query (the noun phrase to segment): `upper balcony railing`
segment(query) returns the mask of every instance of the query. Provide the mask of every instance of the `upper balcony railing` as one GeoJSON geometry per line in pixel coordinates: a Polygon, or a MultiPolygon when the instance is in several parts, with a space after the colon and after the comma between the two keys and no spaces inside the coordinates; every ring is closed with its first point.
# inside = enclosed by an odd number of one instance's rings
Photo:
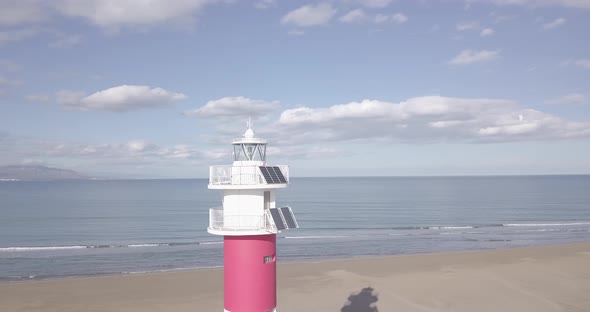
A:
{"type": "MultiPolygon", "coordinates": [[[[209,184],[214,185],[263,185],[267,183],[258,166],[240,166],[223,165],[219,166],[210,166],[209,184]]],[[[277,165],[280,169],[288,184],[289,182],[289,167],[286,165],[277,165]]]]}

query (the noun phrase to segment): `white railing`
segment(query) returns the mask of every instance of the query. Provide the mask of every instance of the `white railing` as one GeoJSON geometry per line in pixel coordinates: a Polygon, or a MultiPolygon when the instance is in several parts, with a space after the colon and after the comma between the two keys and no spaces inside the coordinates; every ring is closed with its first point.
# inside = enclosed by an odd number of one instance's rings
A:
{"type": "Polygon", "coordinates": [[[263,215],[223,215],[223,209],[219,207],[220,208],[211,208],[209,214],[209,228],[216,230],[229,231],[250,231],[263,230],[271,232],[276,231],[276,228],[267,213],[263,215]]]}
{"type": "MultiPolygon", "coordinates": [[[[254,185],[267,184],[258,166],[235,166],[225,165],[223,166],[210,166],[210,171],[209,184],[218,185],[254,185]]],[[[286,180],[289,184],[289,167],[286,165],[278,165],[286,180]]]]}

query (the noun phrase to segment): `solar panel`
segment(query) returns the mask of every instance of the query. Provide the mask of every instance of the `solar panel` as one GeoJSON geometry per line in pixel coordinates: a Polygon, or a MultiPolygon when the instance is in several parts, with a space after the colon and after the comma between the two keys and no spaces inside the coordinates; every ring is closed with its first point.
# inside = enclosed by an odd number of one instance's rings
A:
{"type": "Polygon", "coordinates": [[[279,167],[271,167],[274,169],[275,175],[276,175],[279,182],[280,183],[287,183],[287,182],[282,172],[279,167]]]}
{"type": "Polygon", "coordinates": [[[265,179],[265,181],[269,184],[273,183],[273,180],[268,170],[268,167],[262,166],[259,167],[262,174],[265,179]]]}
{"type": "Polygon", "coordinates": [[[289,229],[298,228],[298,225],[294,215],[291,208],[289,207],[281,207],[280,209],[284,219],[289,229]]]}
{"type": "Polygon", "coordinates": [[[282,172],[279,167],[275,166],[274,167],[270,166],[259,166],[260,170],[267,184],[269,184],[287,183],[287,182],[282,172]]]}
{"type": "Polygon", "coordinates": [[[275,171],[275,167],[267,167],[267,169],[274,183],[280,183],[278,176],[277,176],[275,171]]]}
{"type": "Polygon", "coordinates": [[[278,231],[283,230],[287,229],[287,228],[282,218],[281,212],[279,209],[275,208],[271,208],[270,211],[271,216],[274,222],[277,229],[278,231]]]}

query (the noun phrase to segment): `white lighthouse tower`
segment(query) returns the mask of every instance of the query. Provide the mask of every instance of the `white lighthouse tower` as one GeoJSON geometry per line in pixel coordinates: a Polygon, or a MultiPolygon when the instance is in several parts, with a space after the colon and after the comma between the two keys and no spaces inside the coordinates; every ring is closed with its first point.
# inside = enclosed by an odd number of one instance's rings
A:
{"type": "Polygon", "coordinates": [[[224,190],[222,207],[210,209],[208,233],[224,236],[224,312],[267,312],[276,311],[276,233],[283,230],[299,227],[290,207],[276,207],[276,189],[288,187],[289,181],[289,173],[288,166],[269,166],[266,162],[266,141],[255,137],[249,121],[248,128],[242,138],[233,140],[233,164],[229,166],[211,166],[208,189],[220,189],[224,190]]]}

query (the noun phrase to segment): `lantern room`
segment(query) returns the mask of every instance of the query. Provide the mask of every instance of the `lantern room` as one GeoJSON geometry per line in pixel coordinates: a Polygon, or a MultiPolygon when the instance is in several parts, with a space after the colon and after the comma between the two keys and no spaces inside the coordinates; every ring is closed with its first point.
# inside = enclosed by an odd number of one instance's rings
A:
{"type": "Polygon", "coordinates": [[[235,139],[232,143],[233,147],[233,166],[263,166],[266,162],[266,149],[267,143],[266,141],[255,137],[253,131],[250,127],[250,122],[247,129],[242,138],[235,139]]]}

